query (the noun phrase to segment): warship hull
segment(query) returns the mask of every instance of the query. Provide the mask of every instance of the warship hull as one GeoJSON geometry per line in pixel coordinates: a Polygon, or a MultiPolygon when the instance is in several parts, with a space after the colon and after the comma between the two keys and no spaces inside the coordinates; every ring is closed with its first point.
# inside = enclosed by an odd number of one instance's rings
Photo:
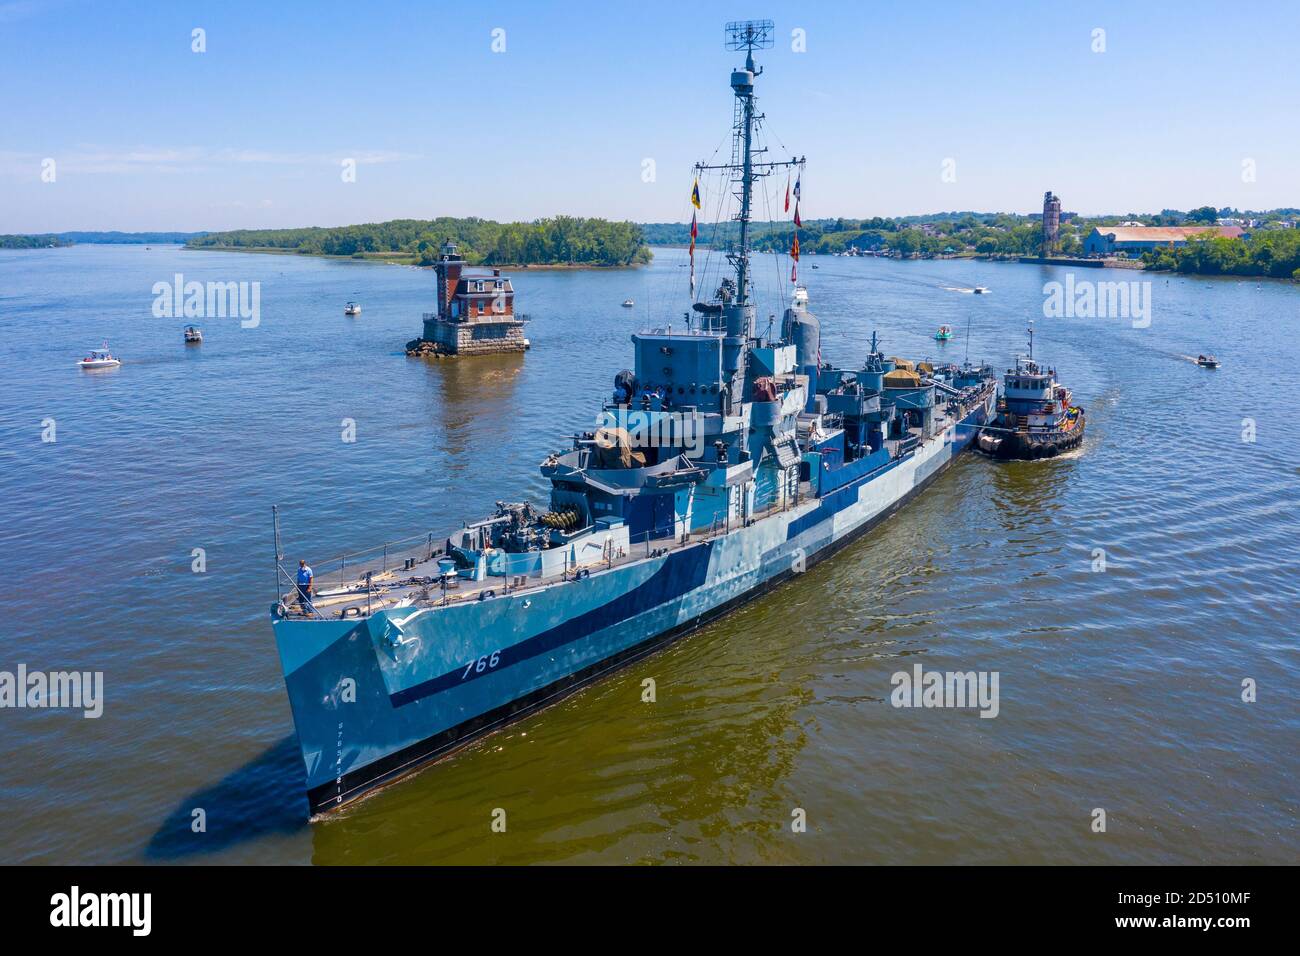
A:
{"type": "Polygon", "coordinates": [[[275,619],[274,629],[305,767],[311,814],[334,810],[660,648],[798,574],[873,529],[934,481],[993,417],[993,395],[905,455],[828,494],[810,498],[730,532],[571,580],[472,601],[418,610],[380,611],[364,619],[316,620],[275,619]],[[391,640],[395,622],[402,639],[391,640]]]}

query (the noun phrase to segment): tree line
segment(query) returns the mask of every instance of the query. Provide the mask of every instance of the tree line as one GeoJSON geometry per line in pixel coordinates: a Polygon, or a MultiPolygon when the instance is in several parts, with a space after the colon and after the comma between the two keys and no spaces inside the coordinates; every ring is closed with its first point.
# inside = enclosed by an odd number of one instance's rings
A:
{"type": "Polygon", "coordinates": [[[1300,229],[1254,231],[1246,238],[1213,237],[1190,242],[1183,246],[1154,250],[1143,254],[1145,268],[1158,271],[1174,271],[1187,274],[1285,277],[1300,282],[1300,229]]]}
{"type": "MultiPolygon", "coordinates": [[[[833,254],[856,248],[859,252],[887,252],[903,256],[972,253],[1011,255],[1036,254],[1041,237],[1041,222],[1037,218],[1012,214],[963,212],[910,217],[855,219],[841,218],[804,220],[799,232],[802,253],[833,254]]],[[[790,250],[794,228],[787,222],[759,222],[751,224],[751,246],[758,251],[781,252],[790,250]]],[[[670,223],[643,225],[647,240],[653,244],[685,244],[689,239],[689,225],[670,223]]],[[[738,241],[738,226],[733,221],[701,227],[699,243],[725,249],[738,241]]],[[[1077,243],[1081,252],[1082,238],[1077,243]]]]}
{"type": "MultiPolygon", "coordinates": [[[[799,231],[802,253],[830,254],[855,249],[904,257],[976,254],[997,257],[1036,255],[1041,252],[1041,216],[1001,213],[947,212],[930,215],[889,218],[805,220],[799,231]]],[[[1061,224],[1056,253],[1063,256],[1082,255],[1084,241],[1093,228],[1136,222],[1149,227],[1211,225],[1222,217],[1260,220],[1260,226],[1249,231],[1246,239],[1217,239],[1144,255],[1148,268],[1212,274],[1261,275],[1297,278],[1294,251],[1300,239],[1300,228],[1282,228],[1282,223],[1300,220],[1300,210],[1288,208],[1259,212],[1204,206],[1185,212],[1168,208],[1156,213],[1093,217],[1074,216],[1061,224]]],[[[752,246],[758,251],[785,252],[791,248],[794,227],[788,221],[751,223],[752,246]]],[[[684,245],[689,239],[689,224],[663,223],[642,226],[649,243],[684,245]]],[[[732,221],[701,227],[698,243],[726,249],[738,241],[738,225],[732,221]]]]}
{"type": "Polygon", "coordinates": [[[0,249],[27,249],[69,245],[70,243],[53,234],[44,235],[0,235],[0,249]]]}
{"type": "Polygon", "coordinates": [[[191,232],[140,232],[136,233],[115,231],[72,231],[52,234],[0,235],[0,248],[19,249],[71,246],[79,243],[100,244],[159,244],[182,243],[203,233],[191,232]]]}
{"type": "Polygon", "coordinates": [[[639,225],[593,218],[558,216],[529,222],[502,223],[476,218],[440,218],[432,220],[399,220],[350,226],[265,230],[239,230],[206,234],[187,243],[192,248],[221,247],[286,250],[300,254],[362,257],[379,254],[397,254],[425,266],[436,261],[445,240],[455,241],[459,253],[473,265],[561,264],[621,266],[647,262],[652,258],[639,225]]]}

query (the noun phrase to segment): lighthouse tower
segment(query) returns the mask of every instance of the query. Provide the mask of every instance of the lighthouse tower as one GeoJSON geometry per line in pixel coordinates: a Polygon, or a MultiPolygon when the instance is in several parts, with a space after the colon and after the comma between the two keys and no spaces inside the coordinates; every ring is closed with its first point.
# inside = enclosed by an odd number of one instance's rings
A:
{"type": "Polygon", "coordinates": [[[435,267],[437,276],[438,314],[440,318],[449,318],[451,306],[465,261],[458,253],[456,245],[451,239],[447,239],[442,246],[440,255],[435,267]]]}

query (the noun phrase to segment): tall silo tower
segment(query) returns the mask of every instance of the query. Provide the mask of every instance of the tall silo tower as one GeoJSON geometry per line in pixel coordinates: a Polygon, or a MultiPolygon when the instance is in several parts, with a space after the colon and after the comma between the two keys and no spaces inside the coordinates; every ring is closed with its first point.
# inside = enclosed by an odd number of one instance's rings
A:
{"type": "Polygon", "coordinates": [[[1059,241],[1059,230],[1061,207],[1061,200],[1048,190],[1044,197],[1042,219],[1042,234],[1041,255],[1045,258],[1052,255],[1058,247],[1059,241]]]}

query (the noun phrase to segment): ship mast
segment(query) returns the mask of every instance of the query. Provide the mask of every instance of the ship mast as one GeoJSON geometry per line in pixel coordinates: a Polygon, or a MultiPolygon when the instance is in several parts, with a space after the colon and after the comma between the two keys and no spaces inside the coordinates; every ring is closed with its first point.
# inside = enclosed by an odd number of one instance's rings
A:
{"type": "MultiPolygon", "coordinates": [[[[722,385],[724,389],[723,410],[730,415],[746,394],[748,356],[755,337],[755,310],[750,287],[750,225],[752,214],[754,184],[759,177],[769,175],[778,168],[803,167],[803,158],[776,163],[757,160],[766,150],[754,144],[755,130],[764,117],[755,110],[754,81],[761,71],[754,65],[753,50],[772,47],[774,26],[771,20],[729,22],[725,27],[727,49],[746,52],[745,66],[732,71],[730,83],[735,96],[731,163],[717,165],[695,164],[696,176],[708,170],[724,170],[732,175],[731,182],[738,187],[739,211],[739,246],[727,256],[736,273],[735,299],[722,299],[718,323],[709,329],[722,335],[722,385]]],[[[746,439],[742,433],[739,451],[746,450],[746,439]]]]}
{"type": "MultiPolygon", "coordinates": [[[[749,282],[750,266],[750,224],[752,219],[753,187],[759,177],[769,175],[777,168],[803,166],[805,160],[801,158],[782,162],[756,162],[755,157],[767,151],[754,145],[754,131],[763,116],[757,112],[754,94],[754,81],[763,71],[754,64],[753,50],[773,47],[774,22],[770,20],[729,22],[725,28],[727,49],[746,52],[745,66],[732,72],[731,85],[735,98],[731,163],[715,165],[700,163],[695,166],[697,173],[709,170],[725,170],[736,174],[731,181],[738,186],[739,211],[736,220],[739,224],[739,247],[727,256],[736,273],[736,306],[752,308],[749,282]]],[[[753,328],[746,330],[752,338],[753,328]]]]}
{"type": "Polygon", "coordinates": [[[748,234],[752,206],[753,170],[754,81],[762,70],[754,68],[753,51],[755,47],[765,48],[771,46],[772,21],[750,22],[742,24],[728,24],[728,48],[746,50],[746,62],[744,71],[733,71],[731,82],[736,98],[736,118],[733,137],[733,160],[737,151],[741,152],[741,191],[739,252],[734,259],[737,276],[738,305],[748,304],[749,239],[748,234]]]}

